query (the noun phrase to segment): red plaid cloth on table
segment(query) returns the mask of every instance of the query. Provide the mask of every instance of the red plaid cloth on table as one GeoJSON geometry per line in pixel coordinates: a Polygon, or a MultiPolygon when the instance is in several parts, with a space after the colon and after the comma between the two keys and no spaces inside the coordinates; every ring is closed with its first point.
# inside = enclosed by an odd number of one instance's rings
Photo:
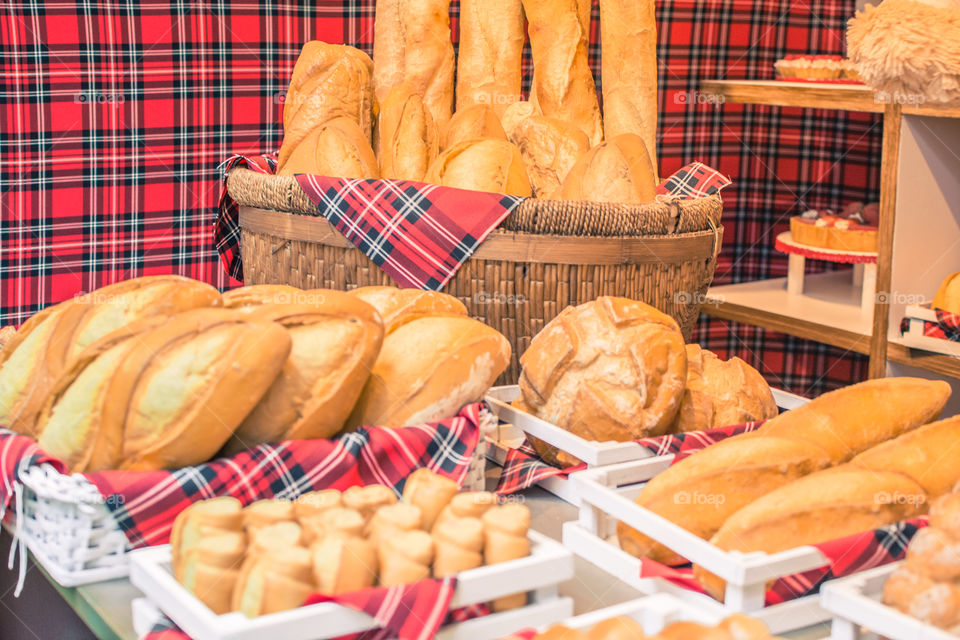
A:
{"type": "MultiPolygon", "coordinates": [[[[525,198],[506,195],[465,190],[407,181],[346,179],[297,174],[298,183],[322,215],[349,240],[402,287],[441,290],[483,241],[525,198]]],[[[226,173],[242,166],[261,173],[272,174],[276,164],[274,155],[250,158],[236,155],[225,162],[215,233],[215,242],[224,267],[233,278],[243,279],[238,208],[226,191],[226,173]]],[[[732,183],[729,178],[700,163],[692,163],[679,170],[658,187],[658,194],[689,199],[715,194],[732,183]]]]}
{"type": "MultiPolygon", "coordinates": [[[[528,440],[520,447],[509,451],[505,460],[496,492],[500,494],[511,494],[529,487],[544,479],[557,476],[566,477],[571,473],[585,469],[587,465],[582,464],[562,469],[548,464],[539,457],[528,440]]],[[[656,456],[675,454],[674,463],[712,444],[729,437],[758,429],[765,421],[758,421],[715,429],[641,439],[635,441],[656,456]]]]}
{"type": "MultiPolygon", "coordinates": [[[[937,322],[923,321],[923,332],[925,336],[960,342],[960,316],[941,309],[934,309],[937,317],[937,322]]],[[[911,320],[908,316],[902,319],[900,329],[902,335],[909,331],[911,320]]]]}

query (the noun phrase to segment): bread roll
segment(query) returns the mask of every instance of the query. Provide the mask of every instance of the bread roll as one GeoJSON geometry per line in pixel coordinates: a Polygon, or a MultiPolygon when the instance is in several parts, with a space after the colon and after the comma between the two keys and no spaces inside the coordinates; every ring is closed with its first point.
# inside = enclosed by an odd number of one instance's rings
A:
{"type": "Polygon", "coordinates": [[[917,532],[911,540],[907,552],[907,562],[913,569],[935,581],[955,581],[960,579],[960,541],[944,530],[933,527],[927,527],[917,532]]]}
{"type": "Polygon", "coordinates": [[[295,173],[317,173],[313,171],[296,170],[286,167],[291,156],[309,134],[331,120],[344,118],[357,125],[358,136],[370,144],[372,137],[374,102],[372,81],[373,61],[364,53],[352,46],[329,44],[318,40],[305,43],[294,69],[283,112],[284,138],[278,157],[278,175],[291,175],[295,173]]]}
{"type": "Polygon", "coordinates": [[[416,93],[421,95],[437,126],[443,128],[452,115],[454,87],[454,50],[451,38],[449,15],[450,0],[378,0],[376,6],[374,45],[374,84],[377,100],[382,103],[393,88],[403,82],[408,82],[416,93]]]}
{"type": "Polygon", "coordinates": [[[236,498],[226,496],[195,502],[178,514],[172,526],[170,539],[171,551],[171,562],[175,576],[181,581],[183,574],[183,560],[187,552],[205,538],[221,534],[242,532],[242,505],[236,498]]]}
{"type": "Polygon", "coordinates": [[[365,529],[366,537],[375,548],[379,545],[380,540],[397,532],[421,529],[423,520],[421,509],[413,504],[399,503],[380,507],[372,516],[365,529]]]}
{"type": "Polygon", "coordinates": [[[184,587],[212,610],[215,614],[220,615],[230,612],[233,594],[246,548],[245,537],[240,533],[223,533],[204,538],[188,551],[184,560],[184,565],[182,583],[184,587]]]}
{"type": "Polygon", "coordinates": [[[377,150],[380,164],[380,174],[382,178],[399,180],[424,181],[428,168],[439,153],[440,135],[430,112],[425,106],[421,97],[412,88],[409,83],[401,83],[388,93],[382,105],[379,117],[377,150]]]}
{"type": "Polygon", "coordinates": [[[347,293],[359,298],[376,309],[382,320],[386,336],[407,322],[426,316],[452,314],[467,316],[467,310],[463,303],[453,296],[439,292],[383,286],[369,286],[355,289],[347,293]]]}
{"type": "Polygon", "coordinates": [[[941,309],[950,313],[960,314],[960,277],[960,273],[954,273],[944,279],[935,294],[931,306],[932,309],[941,309]]]}
{"type": "Polygon", "coordinates": [[[340,491],[331,489],[311,492],[301,495],[293,502],[295,517],[298,519],[303,519],[319,515],[328,510],[342,506],[342,495],[340,491]]]}
{"type": "Polygon", "coordinates": [[[274,322],[286,329],[292,342],[290,354],[280,373],[259,403],[236,430],[227,448],[232,453],[266,442],[334,437],[341,430],[366,380],[379,352],[383,337],[383,328],[375,309],[358,298],[339,291],[310,291],[317,299],[314,304],[264,305],[250,312],[248,318],[254,322],[274,322]]]}
{"type": "Polygon", "coordinates": [[[438,578],[456,574],[460,572],[479,567],[483,564],[484,534],[484,525],[478,518],[448,518],[436,526],[433,531],[435,558],[433,569],[433,575],[438,578]]]}
{"type": "Polygon", "coordinates": [[[758,371],[739,358],[722,361],[713,353],[695,344],[686,346],[688,369],[687,382],[675,425],[675,432],[696,431],[772,418],[778,416],[778,410],[769,386],[758,371]]]}
{"type": "Polygon", "coordinates": [[[335,595],[355,591],[373,586],[376,581],[378,562],[377,554],[374,546],[366,540],[356,537],[328,537],[312,545],[311,550],[313,561],[315,580],[320,592],[326,595],[335,595]]]}
{"type": "MultiPolygon", "coordinates": [[[[636,500],[637,504],[665,518],[702,538],[708,539],[737,511],[774,490],[830,465],[832,461],[824,450],[812,443],[747,434],[727,439],[694,454],[653,478],[644,488],[636,500]]],[[[622,523],[618,523],[618,536],[622,548],[636,557],[646,557],[668,565],[684,564],[685,559],[666,547],[622,523]]]]}
{"type": "Polygon", "coordinates": [[[366,524],[366,519],[360,512],[352,508],[334,507],[315,516],[311,516],[302,520],[305,543],[311,544],[329,537],[361,537],[366,524]]]}
{"type": "Polygon", "coordinates": [[[955,538],[960,539],[960,493],[954,492],[943,496],[931,502],[929,516],[929,526],[941,529],[945,531],[955,538]]]}
{"type": "Polygon", "coordinates": [[[570,170],[560,188],[560,197],[565,200],[639,204],[653,202],[656,197],[656,176],[644,143],[640,137],[632,134],[624,134],[597,145],[582,156],[570,170]]]}
{"type": "Polygon", "coordinates": [[[445,520],[449,518],[481,518],[486,511],[497,504],[497,499],[494,494],[486,491],[471,491],[459,493],[453,496],[447,506],[441,511],[434,524],[434,530],[445,520]]]}
{"type": "Polygon", "coordinates": [[[422,514],[421,527],[430,532],[439,515],[457,493],[459,489],[457,482],[439,475],[427,468],[421,468],[416,470],[408,476],[405,482],[402,498],[403,502],[417,506],[422,514]]]}
{"type": "MultiPolygon", "coordinates": [[[[730,516],[709,542],[725,551],[774,553],[801,546],[815,544],[856,534],[923,514],[926,510],[926,494],[920,485],[901,473],[860,469],[849,465],[812,474],[766,494],[730,516]]],[[[694,575],[709,594],[723,601],[725,582],[695,565],[694,575]]]]}
{"type": "Polygon", "coordinates": [[[253,502],[243,510],[243,526],[253,541],[260,530],[266,527],[283,522],[294,522],[296,516],[293,503],[285,500],[265,499],[253,502]]]}
{"type": "Polygon", "coordinates": [[[365,521],[369,521],[375,512],[381,507],[397,503],[397,497],[392,488],[382,485],[374,484],[361,487],[351,487],[344,492],[342,496],[344,507],[358,511],[362,515],[365,521]]]}
{"type": "Polygon", "coordinates": [[[685,621],[673,623],[664,628],[657,637],[659,640],[691,640],[695,638],[697,640],[729,640],[729,636],[723,631],[717,628],[693,622],[685,621]]]}
{"type": "Polygon", "coordinates": [[[631,618],[624,616],[617,616],[619,617],[610,618],[594,625],[586,635],[587,640],[642,640],[647,637],[639,623],[631,618]]]}
{"type": "Polygon", "coordinates": [[[299,546],[304,545],[306,537],[304,529],[298,522],[287,520],[278,521],[248,528],[248,537],[249,541],[248,556],[273,549],[274,547],[299,546]]]}
{"type": "Polygon", "coordinates": [[[352,429],[366,424],[393,428],[420,424],[453,416],[466,404],[480,400],[509,362],[511,349],[507,340],[495,330],[473,319],[457,315],[421,317],[403,325],[386,337],[370,377],[348,421],[352,429]]]}
{"type": "Polygon", "coordinates": [[[443,135],[442,150],[448,149],[462,142],[484,138],[507,140],[506,134],[495,111],[491,107],[484,104],[479,104],[457,111],[448,123],[443,135]]]}
{"type": "Polygon", "coordinates": [[[244,286],[222,293],[222,306],[229,309],[242,310],[250,310],[264,304],[289,304],[307,301],[302,296],[308,296],[307,292],[293,286],[269,284],[244,286]]]}
{"type": "Polygon", "coordinates": [[[578,630],[572,629],[561,624],[555,624],[548,628],[546,631],[535,636],[534,640],[585,640],[586,636],[578,630]]]}
{"type": "Polygon", "coordinates": [[[143,470],[177,468],[207,461],[219,450],[277,377],[290,351],[291,340],[286,330],[275,324],[247,322],[242,314],[224,309],[198,309],[178,315],[175,321],[140,335],[135,346],[116,369],[116,384],[112,388],[114,401],[126,410],[121,470],[143,470]]]}
{"type": "Polygon", "coordinates": [[[517,147],[506,140],[490,139],[479,139],[460,143],[444,151],[431,165],[426,178],[426,182],[456,188],[521,196],[530,196],[532,192],[521,153],[517,147]]]}
{"type": "Polygon", "coordinates": [[[512,130],[510,139],[520,150],[525,163],[535,197],[542,198],[560,197],[559,190],[564,180],[579,158],[590,149],[589,140],[579,127],[569,125],[559,120],[542,116],[531,116],[519,122],[512,130]]]}
{"type": "Polygon", "coordinates": [[[510,105],[522,99],[522,55],[525,39],[523,12],[521,0],[503,0],[496,2],[485,0],[460,0],[460,28],[457,71],[456,101],[458,113],[475,105],[489,106],[499,115],[510,105]]]}
{"type": "Polygon", "coordinates": [[[884,604],[891,606],[903,612],[907,611],[913,598],[918,594],[933,586],[933,581],[920,573],[908,564],[903,564],[892,573],[883,585],[882,600],[884,604]]]}
{"type": "Polygon", "coordinates": [[[539,108],[534,102],[528,101],[521,101],[511,105],[500,115],[500,122],[509,140],[514,137],[516,127],[522,122],[530,117],[543,115],[539,108]]]}
{"type": "Polygon", "coordinates": [[[292,176],[296,174],[306,174],[335,177],[367,179],[375,179],[380,177],[379,168],[376,157],[368,139],[358,125],[350,118],[340,117],[327,120],[306,133],[289,152],[283,164],[278,166],[276,176],[292,176]]]}
{"type": "MultiPolygon", "coordinates": [[[[487,564],[496,564],[528,556],[530,552],[530,543],[528,537],[530,522],[530,512],[526,506],[518,504],[508,504],[488,509],[482,518],[484,529],[484,559],[487,564]]],[[[490,604],[494,613],[521,607],[526,604],[526,593],[519,593],[498,598],[490,604]]]]}
{"type": "Polygon", "coordinates": [[[315,589],[312,573],[312,558],[310,552],[305,549],[297,547],[276,548],[257,557],[254,562],[246,563],[238,577],[231,608],[241,612],[249,618],[287,610],[299,607],[315,589]]]}
{"type": "Polygon", "coordinates": [[[381,540],[378,549],[378,555],[380,570],[380,585],[386,587],[414,583],[429,577],[434,554],[433,542],[429,534],[419,530],[401,532],[381,540]]]}
{"type": "MultiPolygon", "coordinates": [[[[623,298],[604,296],[592,302],[565,309],[536,336],[520,360],[522,368],[519,383],[525,404],[533,414],[588,440],[605,441],[627,441],[643,437],[661,435],[672,425],[679,405],[686,376],[686,363],[683,339],[675,320],[648,305],[623,298]]],[[[542,457],[548,461],[559,462],[549,446],[534,443],[542,457]]]]}
{"type": "Polygon", "coordinates": [[[582,24],[577,0],[522,0],[527,19],[535,72],[535,93],[536,103],[543,114],[578,126],[586,133],[592,145],[599,144],[603,138],[602,124],[594,80],[588,62],[588,34],[582,24]]]}
{"type": "Polygon", "coordinates": [[[636,134],[642,139],[650,157],[655,177],[657,173],[658,68],[657,61],[657,26],[654,0],[600,0],[601,21],[603,112],[604,134],[608,141],[624,134],[636,134]]]}

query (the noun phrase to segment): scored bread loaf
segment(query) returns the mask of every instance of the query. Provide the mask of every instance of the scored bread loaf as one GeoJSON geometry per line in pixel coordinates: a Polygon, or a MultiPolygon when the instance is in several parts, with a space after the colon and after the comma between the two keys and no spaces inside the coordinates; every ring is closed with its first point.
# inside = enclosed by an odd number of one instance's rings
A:
{"type": "Polygon", "coordinates": [[[430,315],[456,314],[467,316],[467,310],[461,301],[450,295],[439,292],[383,286],[368,286],[355,289],[347,293],[359,298],[376,309],[383,323],[385,335],[389,335],[397,328],[408,322],[430,315]]]}
{"type": "Polygon", "coordinates": [[[419,318],[402,325],[386,337],[370,376],[347,423],[349,429],[369,424],[394,428],[438,420],[455,415],[464,405],[480,400],[492,384],[508,365],[511,352],[510,343],[495,330],[471,318],[458,315],[439,315],[419,318]]]}
{"type": "Polygon", "coordinates": [[[656,197],[656,177],[646,146],[641,138],[633,134],[623,134],[599,144],[583,155],[569,171],[560,190],[560,197],[565,200],[639,204],[653,202],[656,197]]]}
{"type": "Polygon", "coordinates": [[[377,153],[379,158],[381,178],[389,179],[423,181],[430,165],[439,153],[440,135],[430,112],[424,104],[420,95],[415,92],[409,83],[400,83],[388,93],[381,107],[377,132],[377,153]]]}
{"type": "Polygon", "coordinates": [[[307,174],[338,177],[373,179],[380,177],[378,162],[368,139],[358,125],[351,118],[337,117],[325,121],[312,129],[298,141],[296,145],[289,153],[283,165],[278,165],[277,176],[292,176],[296,174],[307,174]]]}
{"type": "Polygon", "coordinates": [[[449,122],[444,133],[441,147],[444,151],[462,142],[484,138],[507,140],[506,134],[495,111],[487,105],[477,104],[457,111],[449,122]]]}
{"type": "Polygon", "coordinates": [[[602,61],[603,118],[605,139],[611,140],[623,134],[635,134],[642,138],[650,157],[655,177],[657,173],[657,155],[656,151],[658,98],[657,31],[654,0],[600,0],[602,61]]]}
{"type": "Polygon", "coordinates": [[[227,448],[228,452],[244,450],[265,442],[333,437],[341,430],[373,366],[383,340],[383,328],[375,309],[355,296],[333,290],[315,290],[308,293],[317,299],[314,304],[262,305],[246,315],[252,322],[274,322],[287,329],[292,345],[290,354],[280,373],[261,400],[235,431],[227,448]]]}
{"type": "Polygon", "coordinates": [[[496,114],[500,114],[510,105],[522,99],[522,56],[525,40],[522,0],[503,0],[496,2],[485,0],[460,0],[460,30],[457,69],[456,98],[456,112],[462,111],[476,105],[490,106],[496,114]]]}
{"type": "Polygon", "coordinates": [[[532,192],[522,156],[518,148],[507,140],[487,138],[467,141],[457,144],[440,154],[431,166],[427,174],[426,181],[430,183],[449,187],[529,197],[532,192]]]}
{"type": "Polygon", "coordinates": [[[686,387],[674,430],[679,433],[707,429],[772,418],[779,413],[769,386],[758,371],[739,358],[722,361],[713,353],[695,344],[686,346],[688,373],[686,387]]]}
{"type": "Polygon", "coordinates": [[[450,0],[378,0],[376,4],[374,43],[374,89],[377,100],[382,103],[393,88],[403,82],[408,82],[416,93],[420,95],[438,127],[443,129],[453,113],[455,60],[449,21],[450,0]]]}
{"type": "Polygon", "coordinates": [[[371,143],[374,118],[374,102],[372,81],[373,63],[369,56],[355,47],[312,41],[304,45],[293,72],[283,111],[284,138],[278,156],[278,175],[293,175],[286,166],[291,156],[305,138],[324,123],[337,118],[345,118],[357,125],[360,137],[371,143]]]}
{"type": "Polygon", "coordinates": [[[590,140],[591,145],[599,144],[603,138],[600,110],[593,76],[588,64],[588,34],[582,23],[578,0],[523,0],[523,7],[527,17],[535,73],[534,82],[535,102],[542,114],[564,121],[581,128],[590,140]]]}
{"type": "Polygon", "coordinates": [[[543,115],[535,103],[528,101],[521,101],[511,105],[501,114],[500,119],[501,124],[508,138],[512,139],[515,130],[518,124],[530,117],[543,115]]]}
{"type": "Polygon", "coordinates": [[[581,156],[589,151],[589,140],[580,128],[555,119],[542,116],[531,116],[515,124],[511,131],[510,139],[520,150],[529,176],[534,196],[540,198],[552,198],[559,197],[559,190],[565,178],[581,156]]]}
{"type": "Polygon", "coordinates": [[[264,304],[287,304],[308,302],[310,298],[304,299],[305,291],[292,286],[275,284],[264,284],[262,285],[253,285],[240,287],[226,292],[222,295],[222,306],[229,309],[237,309],[248,310],[264,304]]]}
{"type": "MultiPolygon", "coordinates": [[[[594,301],[565,309],[536,336],[520,360],[522,368],[519,384],[526,410],[551,423],[589,440],[602,441],[625,441],[664,434],[673,423],[681,398],[686,375],[686,363],[683,339],[675,320],[644,303],[623,298],[604,296],[594,301]]],[[[569,461],[559,461],[552,447],[533,441],[541,457],[556,464],[569,461]]]]}

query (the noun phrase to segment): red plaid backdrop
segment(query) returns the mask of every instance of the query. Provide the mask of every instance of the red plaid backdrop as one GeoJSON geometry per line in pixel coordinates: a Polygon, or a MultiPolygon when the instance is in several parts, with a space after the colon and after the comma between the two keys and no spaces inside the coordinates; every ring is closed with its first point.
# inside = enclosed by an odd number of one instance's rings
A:
{"type": "MultiPolygon", "coordinates": [[[[30,2],[11,0],[0,15],[3,96],[0,126],[0,181],[2,205],[0,232],[0,322],[17,324],[46,304],[134,275],[175,272],[226,287],[232,284],[221,269],[211,241],[218,188],[216,165],[233,153],[253,154],[277,149],[281,138],[280,116],[287,80],[302,42],[316,38],[371,48],[374,0],[257,3],[253,2],[30,2]]],[[[722,283],[785,275],[786,259],[772,250],[774,236],[787,227],[787,217],[809,207],[838,207],[847,201],[876,199],[879,178],[880,126],[877,117],[841,112],[718,105],[697,91],[702,80],[714,78],[773,78],[773,62],[787,53],[843,53],[845,20],[854,13],[854,0],[668,0],[659,4],[661,79],[661,173],[665,175],[696,159],[732,175],[736,184],[724,192],[726,240],[716,279],[722,283]]],[[[865,377],[865,359],[776,334],[704,319],[697,337],[711,349],[752,361],[776,385],[807,394],[865,377]]],[[[595,46],[592,58],[596,70],[600,52],[595,46]]]]}

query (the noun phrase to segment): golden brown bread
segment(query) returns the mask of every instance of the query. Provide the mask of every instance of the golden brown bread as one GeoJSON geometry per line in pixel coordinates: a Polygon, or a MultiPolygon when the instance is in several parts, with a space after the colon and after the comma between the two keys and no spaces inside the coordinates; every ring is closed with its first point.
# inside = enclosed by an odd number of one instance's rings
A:
{"type": "Polygon", "coordinates": [[[198,309],[178,315],[176,321],[139,335],[136,345],[117,367],[113,400],[126,410],[121,469],[142,470],[177,468],[209,460],[222,446],[275,380],[290,352],[291,340],[286,330],[275,324],[247,322],[243,314],[225,309],[198,309]]]}
{"type": "Polygon", "coordinates": [[[483,564],[484,534],[484,526],[479,518],[447,518],[436,526],[433,531],[435,554],[433,573],[434,577],[443,577],[479,567],[483,564]]]}
{"type": "Polygon", "coordinates": [[[380,172],[376,157],[368,139],[358,125],[351,118],[338,117],[324,121],[305,134],[288,153],[283,165],[278,165],[277,176],[292,176],[296,174],[307,174],[336,177],[371,179],[380,178],[380,172]]]}
{"type": "Polygon", "coordinates": [[[236,532],[216,533],[202,539],[185,554],[182,581],[183,586],[218,615],[228,613],[231,609],[233,593],[239,574],[246,547],[246,540],[242,533],[236,532]]]}
{"type": "Polygon", "coordinates": [[[266,442],[333,437],[342,429],[375,361],[383,339],[383,328],[375,309],[357,297],[330,290],[314,290],[309,293],[317,298],[315,304],[263,305],[251,311],[247,316],[252,322],[274,322],[286,329],[292,342],[290,354],[279,375],[256,406],[236,430],[228,446],[228,451],[235,452],[266,442]]]}
{"type": "Polygon", "coordinates": [[[553,198],[560,196],[559,190],[565,178],[581,156],[589,151],[590,145],[586,135],[580,128],[552,118],[534,115],[522,120],[512,127],[510,139],[520,150],[525,163],[535,198],[553,198]]]}
{"type": "Polygon", "coordinates": [[[523,7],[527,17],[535,74],[535,102],[543,115],[561,120],[581,128],[590,140],[591,146],[600,143],[603,138],[601,117],[594,80],[588,62],[588,34],[582,24],[577,0],[523,0],[523,7]]]}
{"type": "Polygon", "coordinates": [[[560,189],[560,197],[566,200],[640,204],[652,202],[656,197],[656,178],[649,154],[642,139],[634,134],[621,134],[594,147],[588,152],[582,155],[568,173],[560,189]]]}
{"type": "Polygon", "coordinates": [[[374,484],[361,487],[357,486],[351,487],[342,494],[343,503],[346,508],[355,510],[361,514],[367,523],[380,507],[395,504],[399,501],[392,488],[382,485],[374,484]]]}
{"type": "Polygon", "coordinates": [[[311,516],[301,521],[303,527],[304,541],[309,544],[330,537],[361,537],[366,524],[366,518],[357,509],[342,507],[333,507],[315,516],[311,516]]]}
{"type": "Polygon", "coordinates": [[[485,0],[460,0],[460,31],[457,67],[456,108],[457,113],[476,105],[484,105],[492,108],[495,113],[500,114],[510,105],[522,99],[521,87],[522,75],[521,60],[525,39],[523,14],[521,0],[503,0],[496,2],[485,0]]]}
{"type": "Polygon", "coordinates": [[[222,306],[229,309],[239,309],[248,310],[264,304],[278,304],[301,303],[309,300],[302,299],[308,294],[299,288],[286,285],[271,284],[245,286],[230,290],[222,294],[222,306]]]}
{"type": "Polygon", "coordinates": [[[772,418],[778,415],[778,410],[769,386],[758,371],[739,358],[722,361],[713,353],[695,344],[691,344],[686,347],[688,370],[687,382],[674,430],[678,432],[696,431],[772,418]]]}
{"type": "Polygon", "coordinates": [[[509,362],[511,350],[508,341],[495,330],[473,319],[458,315],[420,317],[399,327],[386,337],[370,377],[347,423],[349,429],[369,424],[395,428],[437,420],[454,415],[466,404],[480,400],[509,362]]]}
{"type": "Polygon", "coordinates": [[[500,122],[509,140],[513,138],[516,127],[523,121],[533,116],[539,116],[543,115],[535,103],[528,101],[522,101],[510,105],[500,116],[500,122]]]}
{"type": "Polygon", "coordinates": [[[405,482],[402,498],[403,502],[417,506],[422,516],[421,525],[423,529],[430,531],[440,514],[459,490],[457,482],[436,473],[427,468],[419,468],[409,475],[405,482]]]}
{"type": "Polygon", "coordinates": [[[397,532],[397,533],[381,540],[378,547],[378,555],[380,570],[380,585],[386,587],[417,582],[430,577],[430,567],[434,558],[434,550],[432,538],[426,532],[419,530],[397,532]]]}
{"type": "Polygon", "coordinates": [[[171,551],[171,562],[175,576],[182,581],[185,554],[206,537],[227,533],[242,533],[242,505],[236,498],[224,496],[195,502],[179,513],[173,523],[170,539],[171,551]]]}
{"type": "Polygon", "coordinates": [[[419,318],[432,315],[455,314],[466,316],[467,310],[463,303],[453,296],[439,292],[383,286],[368,286],[355,289],[347,293],[359,298],[376,309],[383,323],[385,336],[389,334],[402,325],[419,318]]]}
{"type": "Polygon", "coordinates": [[[604,134],[606,139],[611,140],[623,134],[635,134],[641,137],[649,153],[655,177],[657,173],[657,153],[656,149],[658,100],[657,29],[654,0],[600,0],[601,21],[603,112],[604,134]]]}
{"type": "Polygon", "coordinates": [[[439,153],[440,135],[430,112],[425,106],[420,95],[415,92],[409,83],[402,83],[390,90],[381,106],[377,132],[377,148],[381,177],[387,179],[424,181],[428,168],[439,153]]]}
{"type": "Polygon", "coordinates": [[[342,495],[340,491],[333,489],[308,492],[298,497],[293,502],[295,515],[298,520],[316,516],[330,509],[342,506],[342,495]]]}
{"type": "Polygon", "coordinates": [[[315,590],[312,571],[312,558],[309,551],[300,547],[277,547],[265,551],[244,564],[237,579],[232,602],[232,610],[241,612],[248,617],[254,617],[291,609],[301,606],[309,595],[315,590]]]}
{"type": "Polygon", "coordinates": [[[16,334],[16,330],[13,326],[7,325],[0,328],[0,355],[6,347],[14,338],[16,334]]]}
{"type": "Polygon", "coordinates": [[[490,106],[483,104],[478,104],[457,111],[451,119],[443,133],[442,150],[448,149],[462,142],[484,138],[507,140],[507,136],[496,113],[490,106]]]}
{"type": "Polygon", "coordinates": [[[646,636],[641,625],[631,618],[624,616],[620,616],[605,620],[595,625],[587,632],[586,636],[587,640],[643,640],[646,636]]]}
{"type": "Polygon", "coordinates": [[[960,273],[955,273],[946,277],[938,288],[931,303],[931,308],[936,309],[942,309],[951,313],[960,314],[960,277],[960,273]]]}
{"type": "Polygon", "coordinates": [[[470,491],[459,493],[453,496],[445,508],[441,511],[434,524],[434,530],[447,518],[481,518],[486,511],[497,504],[497,499],[494,494],[484,491],[470,491]]]}
{"type": "MultiPolygon", "coordinates": [[[[626,441],[665,433],[673,423],[681,398],[687,371],[683,339],[675,320],[648,305],[623,298],[604,296],[592,302],[565,309],[536,336],[520,360],[522,368],[519,384],[525,404],[534,415],[589,440],[604,441],[626,441]]],[[[550,451],[542,447],[537,452],[552,459],[550,451]]]]}
{"type": "Polygon", "coordinates": [[[918,531],[911,540],[906,555],[906,564],[914,571],[935,581],[954,581],[960,579],[960,541],[947,531],[933,526],[929,526],[918,531]]]}
{"type": "Polygon", "coordinates": [[[931,503],[929,517],[929,526],[944,530],[955,538],[960,539],[960,493],[957,492],[960,487],[955,487],[953,492],[943,496],[931,503]]]}
{"type": "MultiPolygon", "coordinates": [[[[496,564],[528,556],[530,552],[530,544],[528,536],[530,524],[530,510],[524,505],[513,503],[494,507],[486,511],[482,517],[484,532],[484,559],[487,564],[496,564]]],[[[493,611],[498,612],[525,606],[527,600],[525,592],[502,597],[493,601],[491,606],[493,611]]]]}
{"type": "Polygon", "coordinates": [[[419,506],[402,502],[379,507],[374,513],[367,524],[364,531],[366,537],[375,548],[379,545],[380,540],[397,532],[422,529],[423,516],[419,506]]]}
{"type": "Polygon", "coordinates": [[[431,166],[426,177],[427,182],[449,187],[522,196],[530,196],[532,192],[521,153],[517,147],[508,141],[488,138],[462,142],[448,149],[438,156],[431,166]]]}
{"type": "Polygon", "coordinates": [[[284,137],[278,156],[278,175],[290,175],[294,172],[308,172],[301,170],[292,172],[286,166],[291,156],[309,134],[327,122],[339,118],[345,118],[356,125],[360,136],[370,145],[375,112],[372,80],[373,62],[365,53],[351,46],[330,44],[312,40],[304,45],[293,72],[283,111],[284,137]]]}
{"type": "Polygon", "coordinates": [[[376,581],[378,562],[375,546],[366,540],[356,537],[328,537],[312,545],[310,550],[312,554],[315,580],[320,592],[327,595],[333,595],[350,592],[373,586],[376,581]]]}

